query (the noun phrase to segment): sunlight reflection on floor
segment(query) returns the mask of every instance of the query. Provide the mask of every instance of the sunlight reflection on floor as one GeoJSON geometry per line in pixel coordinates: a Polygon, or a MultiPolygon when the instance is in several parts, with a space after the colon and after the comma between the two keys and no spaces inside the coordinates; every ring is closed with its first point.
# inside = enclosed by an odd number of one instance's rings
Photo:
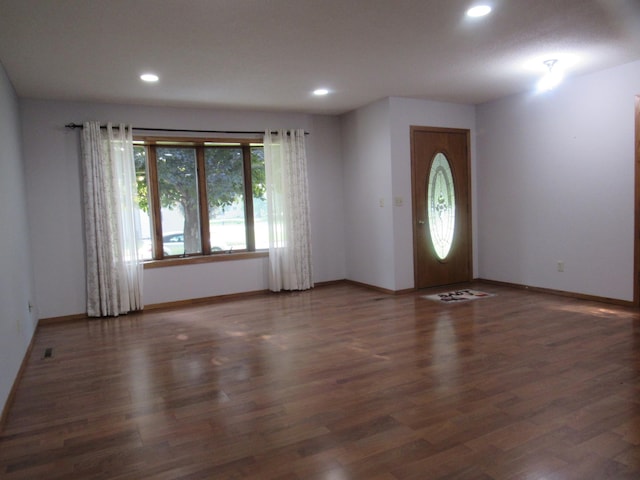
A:
{"type": "Polygon", "coordinates": [[[640,319],[640,314],[637,312],[629,311],[621,309],[599,306],[601,305],[589,305],[578,304],[574,305],[562,305],[549,307],[550,309],[576,313],[586,314],[604,318],[621,318],[640,319]]]}

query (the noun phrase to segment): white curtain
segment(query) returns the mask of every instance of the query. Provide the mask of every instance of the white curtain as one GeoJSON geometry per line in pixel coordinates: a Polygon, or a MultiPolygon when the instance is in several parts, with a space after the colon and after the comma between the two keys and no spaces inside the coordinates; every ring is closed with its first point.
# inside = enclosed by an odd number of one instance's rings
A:
{"type": "Polygon", "coordinates": [[[307,167],[304,129],[273,132],[269,130],[265,131],[264,144],[264,151],[269,223],[269,290],[276,292],[283,290],[305,290],[313,287],[312,273],[308,190],[307,167]]]}
{"type": "Polygon", "coordinates": [[[83,127],[83,160],[87,287],[87,314],[92,317],[114,316],[143,308],[142,299],[142,265],[138,258],[137,240],[139,228],[137,218],[137,207],[135,203],[136,183],[132,136],[132,129],[122,124],[115,128],[109,123],[106,129],[100,129],[100,122],[86,122],[83,127]]]}

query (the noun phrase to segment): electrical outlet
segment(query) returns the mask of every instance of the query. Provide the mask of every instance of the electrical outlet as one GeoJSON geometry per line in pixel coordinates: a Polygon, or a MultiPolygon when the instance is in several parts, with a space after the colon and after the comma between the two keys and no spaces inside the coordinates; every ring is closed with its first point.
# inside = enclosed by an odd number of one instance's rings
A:
{"type": "Polygon", "coordinates": [[[384,207],[385,201],[384,203],[384,198],[380,198],[379,201],[379,205],[381,208],[384,207]]]}
{"type": "Polygon", "coordinates": [[[399,196],[395,196],[397,197],[394,197],[393,202],[394,206],[399,207],[403,206],[403,197],[399,196]]]}
{"type": "Polygon", "coordinates": [[[557,271],[560,272],[564,272],[564,261],[558,261],[557,264],[557,271]]]}

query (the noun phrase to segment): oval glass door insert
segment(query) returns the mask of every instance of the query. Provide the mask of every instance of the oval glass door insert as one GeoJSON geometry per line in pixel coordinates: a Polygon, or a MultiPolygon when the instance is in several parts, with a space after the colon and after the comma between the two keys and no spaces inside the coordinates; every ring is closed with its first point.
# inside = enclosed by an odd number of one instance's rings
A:
{"type": "Polygon", "coordinates": [[[427,194],[427,213],[430,235],[435,253],[440,260],[446,259],[452,246],[455,226],[455,197],[453,176],[449,162],[443,153],[438,153],[433,160],[428,179],[427,194]]]}

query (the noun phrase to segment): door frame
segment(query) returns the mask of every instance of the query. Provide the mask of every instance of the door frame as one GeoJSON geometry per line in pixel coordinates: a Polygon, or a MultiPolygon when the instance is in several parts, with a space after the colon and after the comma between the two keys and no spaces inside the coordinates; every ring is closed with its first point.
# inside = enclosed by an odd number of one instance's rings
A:
{"type": "Polygon", "coordinates": [[[469,277],[466,281],[472,281],[474,276],[473,269],[473,247],[474,241],[472,225],[473,211],[472,175],[471,166],[470,129],[448,128],[442,127],[422,126],[410,125],[410,132],[411,158],[411,181],[412,189],[411,193],[412,203],[412,224],[413,246],[414,288],[418,290],[418,258],[417,251],[418,247],[417,232],[418,226],[417,209],[415,197],[418,179],[416,175],[417,157],[415,150],[414,137],[416,132],[450,133],[459,134],[464,134],[466,138],[466,166],[468,174],[466,189],[468,193],[467,198],[468,217],[467,220],[467,229],[469,237],[467,257],[469,277]]]}
{"type": "Polygon", "coordinates": [[[636,95],[635,100],[635,177],[634,200],[634,214],[635,218],[634,237],[634,272],[633,305],[640,308],[640,95],[636,95]]]}

